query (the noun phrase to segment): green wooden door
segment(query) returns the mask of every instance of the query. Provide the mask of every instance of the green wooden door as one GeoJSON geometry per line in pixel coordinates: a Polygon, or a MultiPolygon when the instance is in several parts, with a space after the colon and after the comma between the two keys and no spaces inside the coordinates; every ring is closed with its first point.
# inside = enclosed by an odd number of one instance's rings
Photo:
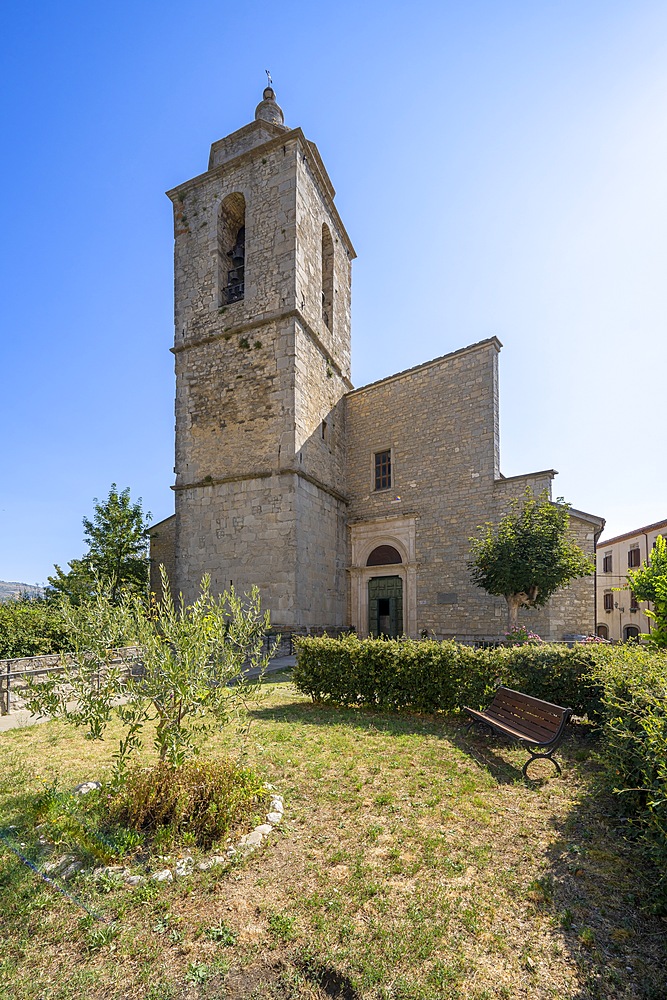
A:
{"type": "Polygon", "coordinates": [[[374,636],[382,635],[393,638],[403,634],[403,604],[402,581],[400,576],[373,577],[368,583],[369,629],[369,633],[374,636]]]}

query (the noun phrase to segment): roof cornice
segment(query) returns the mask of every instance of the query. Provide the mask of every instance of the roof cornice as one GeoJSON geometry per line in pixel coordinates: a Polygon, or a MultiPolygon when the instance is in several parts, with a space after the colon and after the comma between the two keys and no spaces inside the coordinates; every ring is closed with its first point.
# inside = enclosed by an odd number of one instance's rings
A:
{"type": "Polygon", "coordinates": [[[641,527],[614,537],[601,539],[598,547],[603,547],[641,535],[664,528],[667,529],[667,520],[663,520],[652,524],[641,527]]]}

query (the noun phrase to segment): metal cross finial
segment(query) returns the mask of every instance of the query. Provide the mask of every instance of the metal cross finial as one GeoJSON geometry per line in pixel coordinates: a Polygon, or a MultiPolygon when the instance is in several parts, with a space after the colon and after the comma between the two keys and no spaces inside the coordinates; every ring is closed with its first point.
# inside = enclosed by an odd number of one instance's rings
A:
{"type": "Polygon", "coordinates": [[[272,85],[272,80],[271,75],[269,70],[267,69],[265,72],[267,76],[268,86],[271,87],[272,85]]]}

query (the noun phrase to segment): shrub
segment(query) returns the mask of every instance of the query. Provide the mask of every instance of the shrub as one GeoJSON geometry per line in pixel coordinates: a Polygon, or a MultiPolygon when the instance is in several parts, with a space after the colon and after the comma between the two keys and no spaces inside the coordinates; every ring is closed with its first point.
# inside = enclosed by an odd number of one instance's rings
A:
{"type": "Polygon", "coordinates": [[[317,700],[328,700],[347,705],[361,704],[391,709],[409,708],[423,711],[452,710],[466,697],[475,704],[483,702],[488,680],[476,667],[475,651],[453,642],[369,639],[361,640],[354,636],[338,638],[302,638],[295,640],[298,650],[297,663],[293,671],[293,679],[298,688],[317,700]]]}
{"type": "Polygon", "coordinates": [[[524,624],[513,628],[504,635],[506,646],[519,646],[527,644],[538,644],[543,642],[540,636],[527,628],[524,624]]]}
{"type": "Polygon", "coordinates": [[[494,664],[494,671],[501,684],[553,703],[572,708],[577,716],[586,716],[592,721],[599,720],[602,715],[603,686],[594,674],[594,659],[590,647],[578,644],[570,648],[562,644],[545,643],[535,646],[531,644],[489,651],[494,664]]]}
{"type": "Polygon", "coordinates": [[[28,657],[65,651],[69,648],[69,631],[61,607],[57,602],[37,597],[19,597],[0,604],[0,658],[28,657]]]}
{"type": "Polygon", "coordinates": [[[610,783],[619,796],[622,810],[639,836],[643,838],[658,873],[654,889],[654,902],[657,909],[667,913],[667,654],[645,650],[633,643],[622,647],[597,648],[595,672],[604,689],[605,745],[603,760],[607,766],[610,783]]]}
{"type": "Polygon", "coordinates": [[[299,689],[317,700],[327,700],[346,705],[366,705],[392,709],[407,708],[420,711],[454,711],[464,706],[481,707],[490,701],[498,684],[528,692],[540,698],[573,708],[576,714],[598,717],[601,709],[601,686],[591,673],[593,661],[588,649],[581,647],[568,648],[561,645],[545,644],[493,649],[477,649],[452,641],[358,639],[355,635],[340,638],[303,638],[296,640],[298,657],[292,678],[299,689]]]}
{"type": "Polygon", "coordinates": [[[255,812],[261,799],[267,796],[260,779],[251,771],[224,760],[197,759],[188,761],[175,768],[164,760],[147,767],[132,766],[127,772],[125,783],[111,798],[109,805],[109,822],[153,835],[160,831],[160,843],[176,842],[186,834],[199,846],[205,849],[228,835],[234,825],[255,812]]]}

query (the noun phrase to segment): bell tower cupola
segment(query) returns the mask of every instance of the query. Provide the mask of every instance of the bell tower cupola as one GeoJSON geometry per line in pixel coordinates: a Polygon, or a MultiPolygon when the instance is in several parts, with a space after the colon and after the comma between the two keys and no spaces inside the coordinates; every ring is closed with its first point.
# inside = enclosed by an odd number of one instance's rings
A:
{"type": "Polygon", "coordinates": [[[284,125],[284,116],[282,110],[277,103],[275,99],[276,95],[271,85],[264,88],[263,99],[257,106],[255,113],[255,120],[261,120],[282,126],[284,125]]]}

